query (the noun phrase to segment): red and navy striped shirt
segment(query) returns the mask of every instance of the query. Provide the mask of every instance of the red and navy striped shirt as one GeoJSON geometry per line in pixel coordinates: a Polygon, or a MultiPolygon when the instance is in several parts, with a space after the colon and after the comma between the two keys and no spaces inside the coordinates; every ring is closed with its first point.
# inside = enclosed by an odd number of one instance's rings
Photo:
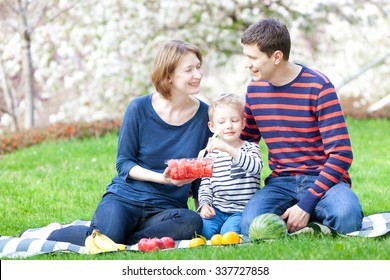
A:
{"type": "Polygon", "coordinates": [[[259,142],[262,137],[268,148],[269,155],[268,162],[272,172],[269,176],[290,176],[300,174],[318,176],[314,184],[297,205],[307,212],[312,213],[317,203],[330,188],[341,180],[351,185],[351,179],[348,173],[353,157],[349,135],[342,110],[334,86],[324,74],[303,66],[300,74],[291,82],[283,86],[274,86],[266,81],[251,81],[247,89],[245,109],[246,125],[240,137],[244,140],[259,142]]]}

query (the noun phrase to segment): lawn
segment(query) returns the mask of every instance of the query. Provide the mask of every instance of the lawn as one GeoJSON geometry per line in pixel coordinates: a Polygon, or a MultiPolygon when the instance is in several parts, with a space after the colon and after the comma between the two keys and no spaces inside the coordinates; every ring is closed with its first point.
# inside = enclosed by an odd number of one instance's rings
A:
{"type": "MultiPolygon", "coordinates": [[[[115,161],[117,141],[117,135],[113,133],[102,137],[56,142],[52,141],[4,155],[0,160],[0,181],[1,185],[0,208],[1,218],[0,235],[18,236],[23,229],[43,226],[53,222],[68,223],[78,219],[90,220],[107,184],[115,174],[115,161]]],[[[36,256],[28,259],[49,260],[125,260],[129,259],[140,260],[390,260],[390,237],[370,239],[366,238],[319,236],[305,236],[301,235],[264,243],[224,247],[204,247],[173,250],[151,253],[130,252],[110,253],[98,255],[80,255],[72,253],[60,253],[36,256]]],[[[390,120],[358,120],[347,118],[348,127],[351,135],[354,154],[354,161],[350,171],[353,182],[353,189],[361,200],[365,215],[386,211],[390,211],[390,154],[388,148],[390,144],[390,120]]],[[[262,156],[266,159],[266,149],[261,142],[262,156]]],[[[269,168],[264,168],[262,178],[269,174],[269,168]]],[[[193,209],[193,202],[189,200],[189,204],[193,209]]]]}

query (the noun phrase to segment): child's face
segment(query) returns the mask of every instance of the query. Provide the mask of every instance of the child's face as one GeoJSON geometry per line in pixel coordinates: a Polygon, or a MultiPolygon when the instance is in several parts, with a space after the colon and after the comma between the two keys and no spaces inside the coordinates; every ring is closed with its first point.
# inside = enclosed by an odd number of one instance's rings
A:
{"type": "Polygon", "coordinates": [[[238,109],[231,106],[221,105],[216,108],[213,115],[213,119],[209,123],[209,127],[212,132],[218,132],[218,137],[226,142],[230,142],[239,139],[241,132],[245,125],[245,120],[242,115],[242,111],[238,110],[238,109]]]}

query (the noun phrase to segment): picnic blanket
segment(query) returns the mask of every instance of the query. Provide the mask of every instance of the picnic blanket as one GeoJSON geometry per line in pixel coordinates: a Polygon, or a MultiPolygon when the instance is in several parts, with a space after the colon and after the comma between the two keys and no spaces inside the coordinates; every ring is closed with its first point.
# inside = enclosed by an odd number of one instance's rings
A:
{"type": "MultiPolygon", "coordinates": [[[[82,254],[87,254],[85,247],[65,242],[60,242],[34,238],[27,238],[8,236],[0,236],[0,258],[24,258],[36,255],[59,252],[70,252],[82,254]]],[[[385,212],[381,213],[373,214],[363,218],[362,226],[361,230],[342,235],[348,237],[364,237],[371,238],[384,236],[390,234],[390,212],[385,212]]],[[[300,233],[316,233],[339,235],[332,230],[323,225],[316,223],[311,223],[305,228],[300,230],[300,233]]],[[[189,248],[189,244],[190,240],[178,240],[176,243],[176,248],[189,248]]],[[[62,227],[78,225],[84,225],[89,226],[90,221],[76,220],[69,224],[64,225],[62,227]]],[[[138,251],[137,243],[133,245],[128,245],[125,251],[138,251]]],[[[248,242],[250,238],[243,236],[243,243],[248,242]]],[[[39,229],[39,228],[25,230],[28,231],[33,231],[39,229]]],[[[210,245],[210,241],[207,241],[206,245],[210,245]]],[[[296,235],[296,233],[290,235],[296,235]]]]}

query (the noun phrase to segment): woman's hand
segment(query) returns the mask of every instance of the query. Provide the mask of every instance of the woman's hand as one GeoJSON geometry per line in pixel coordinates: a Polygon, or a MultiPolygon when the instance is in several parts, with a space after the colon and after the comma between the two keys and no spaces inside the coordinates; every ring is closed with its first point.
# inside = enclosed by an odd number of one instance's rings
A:
{"type": "Polygon", "coordinates": [[[176,186],[180,187],[186,184],[192,183],[195,179],[175,180],[171,179],[170,175],[169,174],[169,168],[167,167],[164,171],[164,173],[161,173],[153,171],[143,168],[139,166],[134,166],[129,172],[129,177],[135,180],[144,181],[148,181],[163,184],[172,184],[176,186]]]}
{"type": "Polygon", "coordinates": [[[171,179],[170,175],[169,174],[169,169],[168,167],[164,170],[163,177],[164,184],[172,184],[178,187],[180,187],[186,184],[190,184],[191,183],[195,180],[194,178],[190,179],[185,179],[177,180],[171,179]]]}

